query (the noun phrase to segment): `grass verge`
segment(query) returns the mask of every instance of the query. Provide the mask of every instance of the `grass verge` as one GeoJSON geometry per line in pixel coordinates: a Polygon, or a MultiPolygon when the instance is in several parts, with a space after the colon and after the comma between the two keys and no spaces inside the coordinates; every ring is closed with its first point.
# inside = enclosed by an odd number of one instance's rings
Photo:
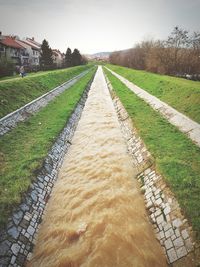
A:
{"type": "Polygon", "coordinates": [[[36,176],[37,170],[41,168],[45,157],[58,135],[64,127],[80,98],[89,81],[90,81],[94,73],[95,69],[93,69],[70,88],[64,92],[51,102],[44,108],[33,116],[27,121],[19,124],[18,127],[2,137],[0,141],[0,165],[1,169],[0,186],[0,226],[2,226],[6,221],[13,206],[20,202],[22,194],[27,190],[31,182],[36,176]]]}
{"type": "Polygon", "coordinates": [[[200,238],[200,203],[199,199],[200,193],[200,149],[182,133],[178,129],[172,125],[158,113],[155,111],[147,104],[132,92],[120,81],[108,71],[104,70],[113,87],[115,92],[122,102],[145,144],[155,160],[156,167],[160,173],[164,176],[167,183],[176,196],[182,209],[192,224],[194,229],[197,233],[197,238],[200,238]]]}
{"type": "Polygon", "coordinates": [[[0,118],[28,103],[38,97],[49,91],[55,87],[69,80],[83,71],[87,69],[92,66],[86,65],[82,66],[79,66],[66,69],[50,71],[46,71],[37,73],[29,74],[31,75],[24,78],[16,78],[0,81],[0,118]]]}
{"type": "Polygon", "coordinates": [[[182,78],[178,78],[165,75],[161,75],[148,72],[131,69],[114,65],[107,65],[107,67],[124,77],[138,86],[144,89],[151,94],[157,97],[168,104],[192,119],[200,124],[200,82],[187,80],[182,78]]]}

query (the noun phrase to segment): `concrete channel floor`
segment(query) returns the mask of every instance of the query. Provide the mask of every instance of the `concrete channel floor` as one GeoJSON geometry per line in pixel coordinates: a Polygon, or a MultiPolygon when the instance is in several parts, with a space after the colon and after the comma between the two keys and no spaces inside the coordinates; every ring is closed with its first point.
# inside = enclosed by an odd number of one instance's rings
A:
{"type": "Polygon", "coordinates": [[[68,153],[65,157],[45,213],[38,236],[32,259],[27,266],[48,267],[58,266],[107,267],[153,266],[158,267],[167,266],[165,255],[154,233],[146,213],[144,201],[137,182],[135,178],[137,174],[134,168],[123,137],[118,119],[110,96],[102,69],[99,66],[89,93],[88,98],[68,153]]]}
{"type": "Polygon", "coordinates": [[[122,82],[132,91],[139,97],[143,99],[146,102],[155,110],[161,113],[169,122],[175,126],[182,132],[186,134],[196,145],[200,147],[200,125],[196,122],[191,119],[170,106],[156,97],[147,92],[134,84],[115,72],[106,67],[107,71],[108,70],[122,82]]]}

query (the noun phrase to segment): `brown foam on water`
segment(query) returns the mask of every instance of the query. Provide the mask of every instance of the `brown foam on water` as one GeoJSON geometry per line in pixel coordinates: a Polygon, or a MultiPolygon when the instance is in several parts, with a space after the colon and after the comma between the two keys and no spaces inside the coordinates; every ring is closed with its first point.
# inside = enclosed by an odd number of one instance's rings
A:
{"type": "Polygon", "coordinates": [[[65,158],[51,197],[48,206],[40,231],[30,266],[39,267],[79,267],[134,267],[145,266],[149,267],[166,266],[165,259],[160,246],[154,235],[152,228],[148,221],[144,206],[143,198],[140,194],[132,164],[126,151],[126,147],[106,84],[101,68],[99,68],[96,75],[79,124],[73,139],[72,145],[68,154],[65,158]]]}

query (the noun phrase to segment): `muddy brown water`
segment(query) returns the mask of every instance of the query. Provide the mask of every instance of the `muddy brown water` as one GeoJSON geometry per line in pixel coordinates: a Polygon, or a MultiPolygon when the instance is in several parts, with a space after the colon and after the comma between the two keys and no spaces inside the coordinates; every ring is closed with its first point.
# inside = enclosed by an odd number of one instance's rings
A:
{"type": "Polygon", "coordinates": [[[94,80],[84,109],[76,131],[68,154],[66,155],[46,211],[39,233],[32,260],[27,266],[42,267],[123,267],[136,267],[145,266],[149,267],[166,266],[166,259],[148,221],[142,196],[135,178],[135,172],[130,158],[126,150],[126,145],[122,135],[118,121],[101,67],[99,67],[94,80]]]}

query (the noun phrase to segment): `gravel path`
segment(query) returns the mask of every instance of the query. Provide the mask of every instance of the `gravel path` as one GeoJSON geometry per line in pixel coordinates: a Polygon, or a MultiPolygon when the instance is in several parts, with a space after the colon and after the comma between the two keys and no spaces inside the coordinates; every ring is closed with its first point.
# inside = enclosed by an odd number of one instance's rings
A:
{"type": "Polygon", "coordinates": [[[141,98],[146,102],[155,110],[161,113],[169,122],[175,126],[182,132],[186,134],[196,145],[200,147],[200,125],[196,122],[191,119],[170,106],[156,97],[150,94],[126,79],[122,76],[113,71],[108,68],[105,68],[108,70],[122,82],[132,91],[139,97],[141,98]]]}

